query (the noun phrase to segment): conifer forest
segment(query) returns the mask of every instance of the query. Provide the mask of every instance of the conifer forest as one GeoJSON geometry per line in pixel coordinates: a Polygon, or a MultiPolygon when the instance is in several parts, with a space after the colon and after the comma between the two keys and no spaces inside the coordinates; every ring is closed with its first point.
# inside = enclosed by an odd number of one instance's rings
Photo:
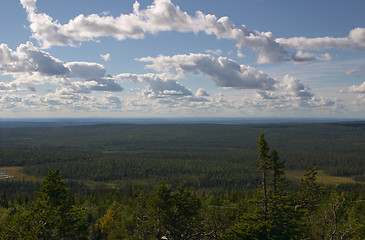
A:
{"type": "Polygon", "coordinates": [[[0,127],[0,239],[167,239],[171,240],[194,239],[352,239],[365,239],[365,122],[357,122],[216,124],[201,123],[181,124],[93,124],[73,126],[12,126],[0,127]]]}

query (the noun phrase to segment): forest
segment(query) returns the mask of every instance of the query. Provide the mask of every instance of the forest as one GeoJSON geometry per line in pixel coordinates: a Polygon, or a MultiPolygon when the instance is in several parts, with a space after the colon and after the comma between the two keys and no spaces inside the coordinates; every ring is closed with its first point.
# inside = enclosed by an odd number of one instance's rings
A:
{"type": "Polygon", "coordinates": [[[240,125],[234,124],[104,124],[73,126],[2,127],[0,137],[0,170],[14,176],[0,179],[0,239],[365,239],[365,122],[337,122],[333,123],[268,123],[240,125]]]}

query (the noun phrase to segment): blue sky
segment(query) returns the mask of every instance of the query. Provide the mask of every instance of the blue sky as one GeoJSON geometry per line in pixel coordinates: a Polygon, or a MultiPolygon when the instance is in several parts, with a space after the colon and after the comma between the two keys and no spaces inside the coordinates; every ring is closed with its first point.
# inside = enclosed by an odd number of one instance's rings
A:
{"type": "Polygon", "coordinates": [[[363,13],[365,2],[361,0],[333,0],[313,1],[229,0],[225,1],[195,0],[116,1],[64,0],[2,0],[0,11],[0,113],[2,117],[350,117],[365,118],[365,17],[363,13]]]}

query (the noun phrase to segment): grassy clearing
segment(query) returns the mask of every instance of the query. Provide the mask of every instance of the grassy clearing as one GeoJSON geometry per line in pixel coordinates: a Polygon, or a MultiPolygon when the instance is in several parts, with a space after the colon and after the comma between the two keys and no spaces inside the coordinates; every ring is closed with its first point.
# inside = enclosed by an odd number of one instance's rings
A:
{"type": "MultiPolygon", "coordinates": [[[[23,174],[21,170],[24,167],[12,166],[7,166],[5,167],[0,167],[0,172],[14,177],[10,178],[16,181],[22,181],[22,180],[35,182],[43,180],[34,176],[23,174]]],[[[317,182],[327,185],[354,183],[365,183],[363,182],[358,182],[354,180],[349,177],[344,177],[332,176],[328,175],[322,170],[317,170],[318,174],[317,175],[317,182]]],[[[125,185],[125,181],[124,183],[118,181],[110,182],[99,182],[88,180],[80,180],[79,182],[89,187],[94,188],[108,188],[112,189],[118,186],[125,185]]],[[[305,170],[286,170],[286,174],[285,174],[288,179],[294,179],[299,181],[303,177],[306,172],[305,170]]],[[[142,186],[146,183],[140,180],[139,180],[129,181],[129,184],[142,186]]]]}
{"type": "Polygon", "coordinates": [[[23,167],[15,166],[7,166],[5,167],[0,167],[0,172],[2,172],[7,175],[11,176],[13,177],[9,179],[12,179],[16,181],[22,181],[22,180],[26,181],[30,181],[34,182],[42,180],[36,177],[24,174],[21,171],[23,167]]]}
{"type": "MultiPolygon", "coordinates": [[[[332,176],[328,175],[321,170],[317,170],[318,174],[317,175],[317,181],[320,183],[327,185],[339,184],[354,183],[358,183],[358,182],[349,177],[344,177],[332,176]]],[[[303,177],[306,172],[305,170],[287,170],[286,173],[286,177],[290,179],[295,179],[299,180],[303,177]]]]}
{"type": "Polygon", "coordinates": [[[0,167],[0,173],[2,173],[4,177],[4,179],[7,177],[14,178],[18,177],[19,173],[19,169],[20,171],[21,167],[12,167],[6,166],[8,167],[0,167]]]}

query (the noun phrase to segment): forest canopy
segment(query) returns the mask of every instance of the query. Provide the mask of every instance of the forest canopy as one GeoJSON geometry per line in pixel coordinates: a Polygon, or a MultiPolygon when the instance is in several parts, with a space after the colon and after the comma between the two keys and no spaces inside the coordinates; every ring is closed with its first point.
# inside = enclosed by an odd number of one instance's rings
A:
{"type": "MultiPolygon", "coordinates": [[[[280,158],[280,152],[270,147],[262,132],[257,140],[255,168],[258,178],[258,182],[252,192],[229,190],[221,186],[222,192],[214,195],[195,192],[190,188],[181,184],[177,187],[161,182],[155,185],[151,191],[141,188],[122,193],[115,188],[96,191],[83,191],[78,183],[71,184],[72,191],[67,187],[58,170],[49,170],[40,184],[40,190],[33,199],[22,200],[17,193],[8,197],[3,183],[2,207],[0,209],[0,239],[167,239],[363,239],[365,235],[365,194],[361,188],[355,188],[350,192],[343,191],[334,186],[322,186],[317,181],[317,171],[313,166],[309,166],[299,182],[298,188],[294,191],[286,177],[286,163],[280,158]]],[[[68,153],[71,159],[78,159],[76,153],[68,153]]],[[[60,159],[56,158],[55,162],[62,160],[62,153],[60,159]]],[[[81,155],[88,159],[89,155],[81,155]]]]}

